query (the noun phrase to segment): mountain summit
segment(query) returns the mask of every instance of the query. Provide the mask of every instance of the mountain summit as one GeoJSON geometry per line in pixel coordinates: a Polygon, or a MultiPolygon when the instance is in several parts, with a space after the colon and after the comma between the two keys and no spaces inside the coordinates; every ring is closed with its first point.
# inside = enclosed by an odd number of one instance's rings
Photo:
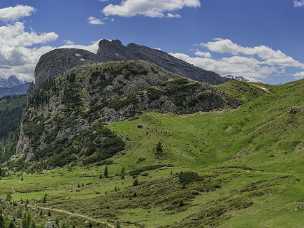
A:
{"type": "Polygon", "coordinates": [[[172,73],[177,74],[196,81],[205,82],[214,85],[223,83],[229,79],[224,78],[213,72],[207,71],[185,62],[172,56],[165,52],[154,49],[144,46],[132,43],[125,46],[118,40],[108,41],[110,40],[100,40],[99,47],[97,54],[81,49],[69,49],[65,48],[61,49],[57,49],[43,55],[40,59],[35,70],[35,78],[36,86],[40,86],[44,82],[56,76],[64,73],[77,66],[93,63],[98,63],[114,61],[141,60],[152,63],[172,73]]]}
{"type": "Polygon", "coordinates": [[[228,80],[213,72],[204,70],[174,57],[163,51],[151,48],[133,43],[131,43],[126,46],[124,46],[120,40],[115,40],[111,41],[107,40],[101,40],[99,44],[99,49],[97,54],[103,62],[111,61],[124,60],[142,60],[153,63],[163,68],[172,73],[178,74],[189,78],[193,80],[199,81],[206,82],[210,84],[219,84],[223,83],[228,80]]]}

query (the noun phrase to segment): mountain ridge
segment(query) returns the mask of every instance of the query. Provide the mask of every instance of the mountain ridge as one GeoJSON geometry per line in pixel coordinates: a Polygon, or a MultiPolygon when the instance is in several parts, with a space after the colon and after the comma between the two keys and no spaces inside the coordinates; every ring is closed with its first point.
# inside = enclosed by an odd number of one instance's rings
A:
{"type": "Polygon", "coordinates": [[[98,63],[115,61],[142,60],[155,64],[162,68],[172,73],[198,81],[213,84],[220,84],[229,80],[213,72],[204,70],[174,57],[165,52],[150,48],[145,46],[132,43],[126,46],[123,45],[121,41],[117,40],[110,41],[106,40],[101,40],[99,43],[99,47],[96,54],[82,49],[66,48],[56,49],[43,55],[40,59],[35,70],[35,82],[36,86],[40,86],[44,82],[66,72],[76,66],[93,63],[98,63]]]}

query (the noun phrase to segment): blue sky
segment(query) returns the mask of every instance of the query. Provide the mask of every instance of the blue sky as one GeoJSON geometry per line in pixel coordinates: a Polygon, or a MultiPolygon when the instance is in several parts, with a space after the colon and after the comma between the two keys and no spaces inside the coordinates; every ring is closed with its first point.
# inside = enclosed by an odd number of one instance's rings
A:
{"type": "Polygon", "coordinates": [[[1,46],[6,45],[6,39],[10,40],[6,47],[0,47],[0,77],[6,77],[13,73],[26,80],[33,80],[33,69],[40,55],[52,49],[65,46],[73,46],[85,48],[92,51],[96,50],[96,42],[100,39],[120,39],[125,43],[134,42],[161,49],[189,62],[206,69],[213,70],[223,75],[228,74],[240,75],[254,80],[258,80],[270,83],[280,83],[304,77],[304,31],[302,27],[304,19],[304,1],[286,0],[144,0],[80,0],[0,0],[0,33],[11,34],[0,42],[1,46]],[[29,40],[27,46],[21,43],[25,38],[29,40]],[[19,5],[32,8],[14,8],[19,5]]]}

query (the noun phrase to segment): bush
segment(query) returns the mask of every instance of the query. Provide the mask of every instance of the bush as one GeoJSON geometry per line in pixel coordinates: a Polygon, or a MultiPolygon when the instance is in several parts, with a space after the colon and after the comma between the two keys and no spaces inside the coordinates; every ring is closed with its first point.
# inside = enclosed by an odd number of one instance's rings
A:
{"type": "Polygon", "coordinates": [[[181,184],[185,187],[187,185],[191,183],[202,179],[202,177],[197,173],[190,171],[186,171],[188,172],[180,172],[178,175],[178,179],[181,184]]]}

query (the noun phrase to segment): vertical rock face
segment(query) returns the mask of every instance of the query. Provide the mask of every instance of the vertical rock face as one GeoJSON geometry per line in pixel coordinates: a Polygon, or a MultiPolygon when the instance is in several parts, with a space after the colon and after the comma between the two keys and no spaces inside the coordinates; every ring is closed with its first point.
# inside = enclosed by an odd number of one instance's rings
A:
{"type": "Polygon", "coordinates": [[[100,62],[100,58],[95,54],[85,50],[79,49],[56,49],[42,56],[39,61],[36,67],[35,72],[35,80],[36,86],[40,86],[43,82],[67,71],[74,67],[86,64],[95,63],[100,62]]]}
{"type": "Polygon", "coordinates": [[[193,80],[199,81],[206,82],[210,84],[219,84],[223,83],[228,80],[220,76],[216,73],[204,70],[172,56],[165,52],[140,45],[132,43],[126,46],[125,46],[118,40],[108,41],[110,40],[101,40],[99,44],[99,49],[97,54],[103,62],[121,60],[143,60],[148,62],[153,63],[165,69],[170,72],[184,76],[193,80]]]}

